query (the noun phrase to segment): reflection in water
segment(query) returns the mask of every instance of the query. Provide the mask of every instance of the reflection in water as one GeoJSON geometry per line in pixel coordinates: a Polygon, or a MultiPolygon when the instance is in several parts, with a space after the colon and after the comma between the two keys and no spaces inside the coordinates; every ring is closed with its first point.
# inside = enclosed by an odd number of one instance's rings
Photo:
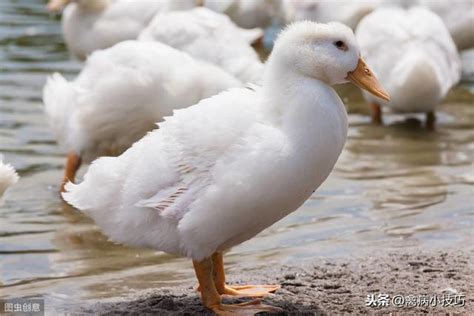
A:
{"type": "MultiPolygon", "coordinates": [[[[42,0],[0,1],[0,138],[0,152],[19,170],[22,180],[6,195],[6,203],[0,210],[0,297],[38,296],[47,298],[47,307],[53,309],[95,298],[122,296],[139,289],[150,289],[182,283],[193,278],[190,261],[153,251],[126,248],[107,241],[90,220],[62,202],[57,193],[65,154],[58,148],[42,114],[41,91],[47,75],[57,70],[72,78],[79,70],[81,65],[69,57],[62,42],[58,20],[46,15],[42,0]]],[[[236,266],[256,269],[273,261],[290,263],[295,260],[348,255],[352,252],[412,246],[446,246],[471,239],[473,211],[472,202],[474,179],[474,84],[466,82],[452,93],[440,110],[438,120],[439,126],[435,132],[426,131],[416,120],[394,115],[386,115],[386,126],[373,126],[365,114],[369,112],[358,91],[349,85],[338,87],[338,91],[349,106],[350,125],[348,142],[335,170],[326,183],[296,212],[268,229],[252,240],[231,250],[227,257],[230,275],[236,266]]]]}

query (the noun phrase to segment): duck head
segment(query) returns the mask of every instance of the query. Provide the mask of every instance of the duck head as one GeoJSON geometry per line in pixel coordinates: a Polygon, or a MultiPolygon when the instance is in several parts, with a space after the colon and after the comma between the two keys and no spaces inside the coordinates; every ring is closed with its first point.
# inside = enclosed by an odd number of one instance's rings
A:
{"type": "Polygon", "coordinates": [[[389,96],[360,55],[360,51],[353,31],[345,25],[335,22],[324,24],[305,21],[293,23],[281,33],[276,42],[270,61],[277,60],[276,64],[282,65],[286,69],[299,75],[316,79],[330,85],[352,82],[357,86],[385,100],[389,100],[389,96]]]}

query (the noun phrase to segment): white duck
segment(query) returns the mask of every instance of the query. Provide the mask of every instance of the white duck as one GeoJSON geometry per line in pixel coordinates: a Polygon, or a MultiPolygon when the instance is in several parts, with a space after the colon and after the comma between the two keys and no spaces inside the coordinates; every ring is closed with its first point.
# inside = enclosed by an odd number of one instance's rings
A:
{"type": "Polygon", "coordinates": [[[426,112],[428,128],[433,128],[435,120],[435,110],[452,86],[459,82],[461,70],[460,59],[453,41],[443,21],[434,13],[421,7],[415,7],[407,10],[400,8],[380,8],[364,18],[360,23],[356,31],[357,39],[360,45],[362,54],[372,66],[374,71],[391,96],[389,103],[365,93],[365,98],[372,106],[372,118],[374,122],[381,123],[382,119],[381,105],[386,106],[395,112],[426,112]]]}
{"type": "Polygon", "coordinates": [[[204,98],[209,97],[231,87],[237,87],[241,85],[240,81],[214,65],[194,59],[185,53],[158,42],[125,41],[105,50],[94,52],[87,61],[82,71],[74,81],[68,83],[60,74],[54,74],[45,85],[43,97],[45,108],[51,127],[60,143],[69,152],[64,179],[73,181],[82,160],[89,161],[103,155],[118,155],[156,126],[156,122],[160,121],[164,116],[172,114],[172,110],[189,106],[204,98]]]}
{"type": "Polygon", "coordinates": [[[148,24],[157,12],[161,12],[180,9],[189,9],[194,7],[197,0],[88,0],[50,0],[47,8],[51,11],[58,11],[65,7],[62,18],[62,24],[65,41],[70,52],[79,59],[83,60],[91,53],[96,50],[110,47],[115,44],[122,41],[132,39],[136,39],[139,34],[148,24]]]}
{"type": "Polygon", "coordinates": [[[17,182],[19,178],[15,170],[11,165],[3,163],[3,157],[4,156],[0,155],[0,205],[2,202],[2,198],[5,191],[11,186],[17,182]]]}
{"type": "Polygon", "coordinates": [[[254,50],[249,44],[263,35],[262,29],[248,30],[239,28],[225,15],[224,15],[202,7],[187,11],[179,11],[157,14],[147,28],[143,30],[138,39],[148,41],[159,41],[175,48],[186,52],[192,56],[217,65],[244,82],[254,82],[260,80],[263,72],[263,64],[254,50]]]}
{"type": "Polygon", "coordinates": [[[257,301],[241,305],[221,305],[220,294],[252,296],[262,296],[277,289],[278,285],[233,287],[225,285],[222,252],[253,237],[261,231],[298,208],[329,175],[345,143],[347,128],[347,116],[343,103],[331,86],[351,80],[382,97],[388,97],[361,58],[353,31],[340,23],[322,24],[302,22],[289,26],[279,37],[267,64],[261,89],[233,89],[202,101],[197,105],[178,111],[159,124],[160,128],[148,134],[119,157],[103,157],[93,162],[81,183],[77,185],[69,183],[63,196],[66,201],[91,216],[113,241],[134,246],[145,246],[193,259],[204,305],[218,314],[229,312],[244,313],[276,310],[257,301]]]}

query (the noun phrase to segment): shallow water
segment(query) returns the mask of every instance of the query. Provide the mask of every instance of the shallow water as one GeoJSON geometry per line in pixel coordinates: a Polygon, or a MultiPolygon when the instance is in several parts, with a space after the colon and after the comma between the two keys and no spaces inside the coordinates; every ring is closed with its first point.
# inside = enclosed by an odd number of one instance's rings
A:
{"type": "MultiPolygon", "coordinates": [[[[0,209],[0,297],[45,297],[48,310],[67,308],[90,299],[123,296],[138,290],[178,284],[194,278],[190,262],[155,251],[131,249],[110,243],[88,219],[62,202],[57,193],[65,157],[49,131],[42,110],[42,87],[48,74],[57,70],[72,78],[80,69],[80,64],[69,57],[61,38],[59,20],[46,14],[41,0],[0,1],[0,151],[17,169],[22,177],[20,182],[8,192],[6,202],[0,209]]],[[[376,251],[410,246],[433,247],[462,247],[463,243],[472,242],[474,170],[474,83],[464,82],[451,93],[439,111],[437,131],[432,132],[423,128],[418,120],[394,115],[386,115],[387,126],[373,126],[366,115],[367,110],[358,91],[349,85],[338,89],[349,107],[350,125],[348,142],[335,170],[323,186],[297,211],[251,240],[233,249],[226,257],[230,270],[238,265],[252,270],[272,262],[288,263],[319,257],[347,256],[363,251],[376,251]]]]}

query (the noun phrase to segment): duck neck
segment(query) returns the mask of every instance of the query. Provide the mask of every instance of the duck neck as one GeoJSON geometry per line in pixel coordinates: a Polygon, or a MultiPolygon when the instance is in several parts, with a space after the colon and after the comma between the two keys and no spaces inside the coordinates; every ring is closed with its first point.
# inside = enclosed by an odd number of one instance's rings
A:
{"type": "Polygon", "coordinates": [[[287,71],[287,67],[285,67],[280,63],[276,62],[274,55],[271,54],[267,62],[263,76],[262,89],[263,91],[265,110],[267,117],[272,118],[277,121],[281,120],[285,110],[285,104],[293,93],[295,88],[293,84],[297,78],[292,70],[287,71]]]}
{"type": "Polygon", "coordinates": [[[263,77],[263,94],[266,101],[265,103],[267,114],[276,119],[282,119],[286,116],[290,115],[296,111],[310,111],[317,112],[321,110],[320,107],[331,106],[330,102],[335,102],[339,105],[343,106],[339,98],[335,93],[331,86],[322,81],[312,77],[305,76],[294,71],[292,65],[287,65],[278,61],[271,57],[267,63],[263,77]]]}
{"type": "Polygon", "coordinates": [[[111,3],[113,1],[109,0],[78,0],[77,3],[79,8],[84,11],[91,12],[98,12],[102,11],[108,7],[111,3]]]}
{"type": "Polygon", "coordinates": [[[271,123],[281,126],[282,130],[286,130],[288,135],[292,135],[298,138],[305,138],[309,135],[328,134],[335,134],[337,139],[344,139],[347,131],[347,114],[344,105],[339,97],[332,87],[320,80],[295,73],[292,69],[291,65],[280,64],[270,60],[266,68],[263,81],[263,109],[265,117],[269,119],[271,123]]]}

